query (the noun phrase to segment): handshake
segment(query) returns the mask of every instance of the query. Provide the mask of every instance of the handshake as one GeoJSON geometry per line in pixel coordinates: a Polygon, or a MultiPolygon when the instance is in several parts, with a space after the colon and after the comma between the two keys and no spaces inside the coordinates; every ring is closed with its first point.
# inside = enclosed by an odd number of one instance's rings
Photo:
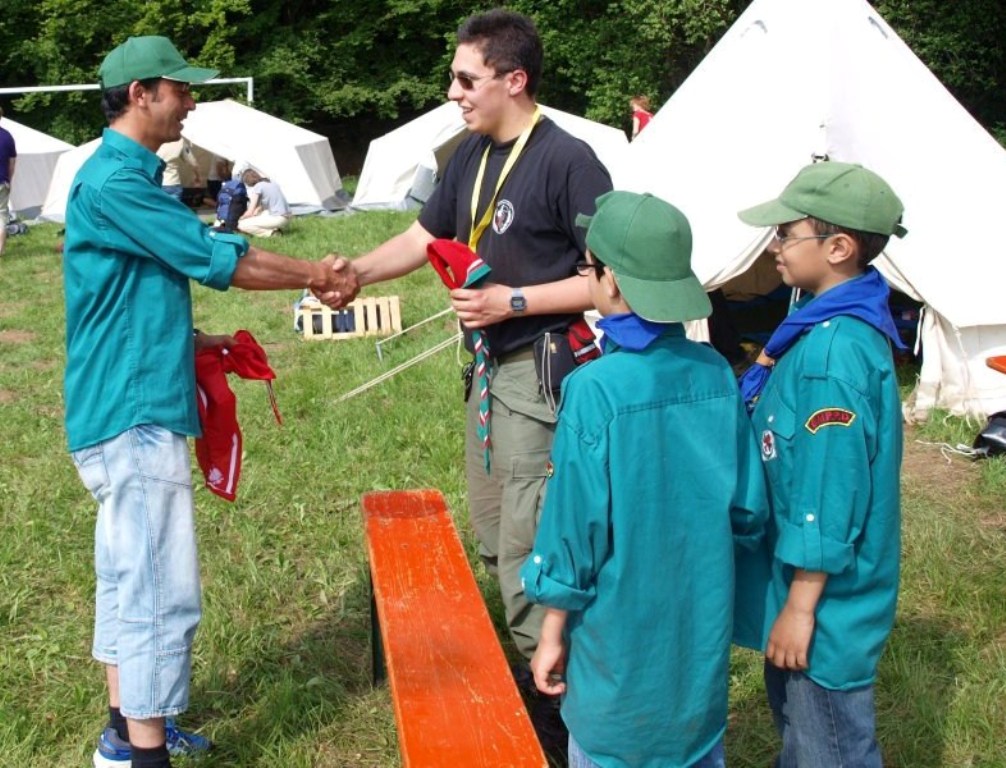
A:
{"type": "Polygon", "coordinates": [[[311,291],[322,303],[333,309],[339,309],[345,306],[354,299],[359,292],[360,286],[358,276],[352,262],[346,258],[330,252],[322,261],[317,263],[317,268],[309,286],[311,291]]]}

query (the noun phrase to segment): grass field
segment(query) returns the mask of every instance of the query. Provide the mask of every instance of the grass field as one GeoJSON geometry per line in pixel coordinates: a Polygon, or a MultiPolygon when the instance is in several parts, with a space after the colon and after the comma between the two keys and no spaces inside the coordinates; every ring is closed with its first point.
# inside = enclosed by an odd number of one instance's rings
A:
{"type": "MultiPolygon", "coordinates": [[[[194,287],[196,325],[210,334],[249,329],[265,347],[278,377],[275,387],[285,425],[275,425],[263,383],[234,380],[246,453],[237,502],[230,504],[201,489],[196,494],[205,615],[197,638],[191,709],[180,721],[213,737],[219,747],[204,764],[216,766],[398,766],[396,734],[387,691],[369,685],[369,610],[359,497],[365,490],[432,486],[443,490],[471,549],[461,458],[463,433],[458,352],[447,349],[351,400],[335,404],[338,397],[454,333],[447,317],[384,346],[384,362],[378,361],[373,340],[306,342],[292,331],[294,293],[215,292],[194,287]]],[[[94,504],[81,485],[64,448],[62,386],[64,325],[59,227],[45,224],[9,241],[0,271],[0,767],[85,766],[105,716],[103,675],[90,657],[94,504]]],[[[954,419],[940,419],[905,434],[903,585],[896,627],[881,666],[878,693],[879,728],[887,765],[909,768],[1006,767],[1006,466],[1000,461],[973,463],[919,442],[970,442],[977,426],[954,419]]],[[[284,236],[259,242],[282,252],[316,259],[330,249],[355,256],[407,226],[411,214],[370,214],[296,220],[284,236]]],[[[761,691],[759,657],[740,651],[733,662],[728,756],[731,766],[769,766],[776,741],[761,691]]],[[[445,292],[431,269],[367,292],[401,296],[404,323],[409,326],[447,306],[445,292]]],[[[475,569],[497,622],[501,613],[492,583],[479,568],[475,569]]]]}

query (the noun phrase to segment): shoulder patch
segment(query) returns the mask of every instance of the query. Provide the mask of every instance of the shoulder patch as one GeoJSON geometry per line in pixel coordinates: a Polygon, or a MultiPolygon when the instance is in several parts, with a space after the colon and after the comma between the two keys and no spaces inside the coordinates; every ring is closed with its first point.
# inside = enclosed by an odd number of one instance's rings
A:
{"type": "Polygon", "coordinates": [[[834,407],[817,410],[807,419],[805,426],[810,433],[814,434],[820,429],[827,426],[841,426],[846,427],[851,426],[857,415],[847,409],[834,407]]]}
{"type": "Polygon", "coordinates": [[[553,477],[554,473],[554,466],[550,458],[546,463],[545,467],[546,477],[549,478],[553,477]]]}

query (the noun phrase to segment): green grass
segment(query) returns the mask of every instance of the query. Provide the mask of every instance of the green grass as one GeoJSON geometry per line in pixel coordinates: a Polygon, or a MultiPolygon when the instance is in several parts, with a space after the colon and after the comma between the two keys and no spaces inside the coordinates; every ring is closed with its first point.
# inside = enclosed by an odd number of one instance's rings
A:
{"type": "MultiPolygon", "coordinates": [[[[361,493],[380,488],[437,487],[444,492],[472,553],[462,468],[462,409],[457,354],[448,349],[349,401],[335,404],[336,398],[453,334],[453,323],[445,318],[385,345],[379,362],[372,339],[306,342],[292,331],[294,292],[219,292],[194,288],[196,324],[210,334],[248,328],[266,348],[278,378],[275,387],[284,424],[275,425],[263,383],[234,380],[246,452],[237,502],[230,504],[201,489],[196,494],[205,611],[196,646],[191,709],[182,720],[218,741],[213,766],[398,766],[397,743],[388,693],[370,686],[369,609],[359,504],[361,493]]],[[[66,454],[62,422],[63,310],[58,228],[47,224],[11,240],[0,264],[0,551],[0,766],[86,765],[104,715],[105,697],[100,669],[89,657],[92,613],[92,536],[94,509],[66,454]]],[[[938,449],[915,442],[970,442],[976,426],[941,418],[907,433],[903,583],[897,625],[882,662],[878,690],[879,729],[888,766],[1006,766],[1006,628],[1006,470],[1002,461],[943,460],[938,449]]],[[[285,253],[318,259],[329,250],[355,256],[409,225],[413,215],[371,213],[297,220],[282,237],[258,242],[285,253]]],[[[758,655],[739,652],[734,657],[728,756],[733,766],[766,766],[776,742],[763,698],[758,655]]],[[[400,295],[404,325],[411,325],[447,306],[446,293],[431,269],[368,291],[369,295],[400,295]]],[[[475,569],[497,622],[501,612],[492,580],[475,569]]]]}

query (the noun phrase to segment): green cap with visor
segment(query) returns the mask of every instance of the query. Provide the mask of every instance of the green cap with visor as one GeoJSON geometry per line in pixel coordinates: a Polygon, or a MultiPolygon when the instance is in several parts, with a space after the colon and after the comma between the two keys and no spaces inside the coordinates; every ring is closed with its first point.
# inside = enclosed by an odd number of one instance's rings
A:
{"type": "Polygon", "coordinates": [[[860,165],[833,161],[824,161],[804,167],[776,199],[742,211],[738,214],[742,221],[755,226],[771,226],[793,222],[809,217],[847,229],[902,238],[908,232],[901,224],[903,204],[888,184],[878,175],[860,165]]]}
{"type": "Polygon", "coordinates": [[[102,62],[99,73],[102,88],[106,89],[127,85],[133,81],[160,78],[186,83],[202,83],[215,77],[220,71],[213,69],[194,67],[188,64],[169,39],[160,36],[131,37],[110,52],[102,62]]]}
{"type": "Polygon", "coordinates": [[[705,318],[711,314],[711,302],[691,267],[692,234],[688,220],[680,210],[663,200],[652,195],[623,191],[611,191],[597,198],[594,216],[578,215],[576,225],[587,228],[586,241],[587,247],[597,260],[610,268],[616,277],[619,289],[634,312],[644,319],[656,322],[680,322],[705,318]]]}

